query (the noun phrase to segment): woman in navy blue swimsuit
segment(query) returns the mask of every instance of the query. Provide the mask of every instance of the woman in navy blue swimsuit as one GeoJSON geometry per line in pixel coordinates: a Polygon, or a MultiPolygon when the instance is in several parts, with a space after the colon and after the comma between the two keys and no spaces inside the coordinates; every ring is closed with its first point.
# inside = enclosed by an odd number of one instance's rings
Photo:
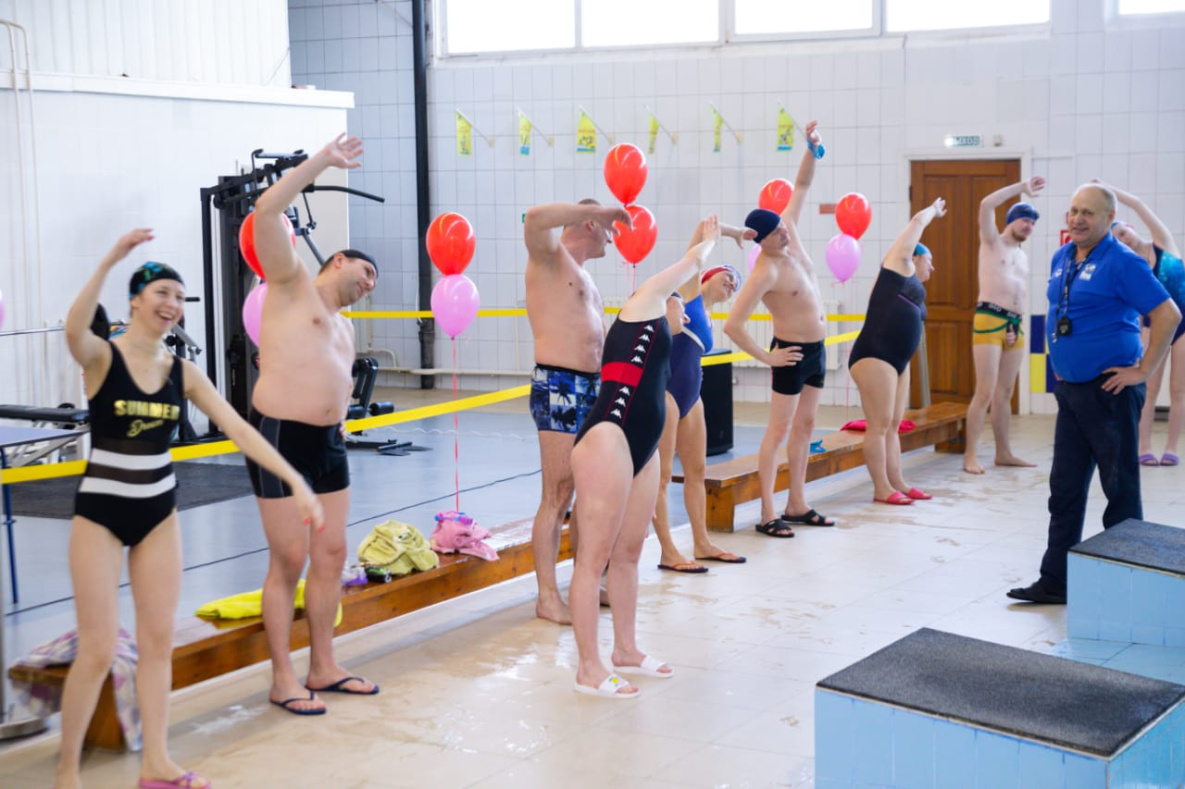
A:
{"type": "Polygon", "coordinates": [[[920,244],[922,233],[933,219],[946,215],[945,201],[940,198],[914,216],[887,253],[872,292],[864,323],[849,356],[850,373],[859,390],[867,424],[864,445],[864,458],[874,485],[874,502],[904,506],[931,496],[905,482],[902,472],[900,443],[897,429],[907,405],[910,387],[909,362],[921,339],[925,314],[925,290],[922,283],[928,280],[933,270],[932,259],[928,249],[920,244]]]}
{"type": "Polygon", "coordinates": [[[124,235],[105,257],[72,306],[64,328],[71,355],[83,368],[90,411],[92,450],[78,493],[69,546],[69,558],[77,616],[77,654],[68,673],[62,700],[61,751],[55,782],[56,787],[79,787],[82,740],[115,653],[118,630],[118,590],[125,546],[128,550],[128,572],[135,604],[138,659],[136,685],[144,743],[139,786],[202,789],[211,782],[178,766],[168,754],[167,739],[173,628],[181,581],[181,545],[175,502],[177,484],[168,448],[187,398],[212,419],[245,453],[287,481],[295,491],[303,515],[321,529],[323,516],[316,498],[299,474],[237,414],[196,366],[170,353],[162,341],[182,315],[185,290],[179,274],[166,264],[146,262],[132,276],[129,288],[130,320],[126,333],[111,342],[90,331],[101,289],[108,273],[137,246],[153,239],[150,229],[139,229],[124,235]]]}
{"type": "Polygon", "coordinates": [[[635,638],[638,562],[654,508],[658,488],[659,460],[655,454],[664,425],[671,336],[668,321],[683,323],[681,300],[669,298],[672,292],[700,269],[720,234],[715,216],[706,220],[702,240],[678,262],[646,280],[628,300],[605,338],[600,392],[576,439],[571,461],[580,517],[580,543],[568,596],[579,657],[575,691],[615,699],[636,698],[639,690],[618,675],[637,673],[657,678],[671,678],[672,668],[638,649],[635,638]],[[598,650],[599,582],[606,565],[609,602],[613,612],[614,644],[611,670],[604,665],[598,650]]]}
{"type": "MultiPolygon", "coordinates": [[[[671,377],[667,385],[666,422],[659,445],[660,480],[653,527],[661,548],[659,569],[686,573],[705,573],[708,568],[699,561],[744,563],[745,558],[718,547],[711,541],[706,524],[706,497],[704,483],[706,468],[706,421],[700,395],[702,376],[701,357],[713,349],[713,335],[708,313],[712,307],[731,298],[740,286],[741,276],[733,266],[714,266],[692,277],[678,289],[686,316],[684,326],[672,325],[671,377]],[[674,457],[678,454],[684,475],[683,496],[692,531],[694,560],[683,555],[676,546],[671,536],[666,493],[672,476],[674,457]]],[[[721,236],[733,238],[739,246],[744,236],[744,229],[720,225],[721,236]]],[[[688,249],[702,242],[704,222],[699,222],[688,249]]]]}

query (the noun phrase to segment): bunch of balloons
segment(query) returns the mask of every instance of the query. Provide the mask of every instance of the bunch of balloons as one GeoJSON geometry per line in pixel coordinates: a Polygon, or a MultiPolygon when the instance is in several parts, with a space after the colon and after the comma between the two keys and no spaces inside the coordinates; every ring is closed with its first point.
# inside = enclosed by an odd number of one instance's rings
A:
{"type": "Polygon", "coordinates": [[[428,255],[444,277],[434,287],[431,297],[431,310],[438,325],[452,339],[463,333],[476,317],[480,304],[479,294],[475,284],[462,273],[469,264],[474,254],[476,241],[473,228],[465,217],[456,213],[445,213],[436,217],[429,226],[425,239],[428,255]]]}
{"type": "Polygon", "coordinates": [[[604,164],[604,176],[609,189],[625,207],[631,218],[632,228],[618,222],[613,223],[617,235],[615,243],[622,257],[631,264],[638,265],[652,250],[657,240],[657,227],[654,217],[648,209],[633,203],[642,189],[646,181],[648,169],[644,154],[635,145],[624,143],[615,146],[610,150],[604,164]]]}
{"type": "MultiPolygon", "coordinates": [[[[240,228],[239,235],[239,247],[243,259],[260,280],[249,293],[243,304],[242,317],[244,328],[249,337],[255,345],[259,346],[259,335],[262,318],[262,309],[267,290],[263,269],[259,261],[255,245],[254,223],[256,214],[252,212],[246,218],[240,228]]],[[[288,233],[292,247],[296,247],[296,235],[291,223],[286,215],[281,214],[281,218],[288,233]]]]}
{"type": "Polygon", "coordinates": [[[868,228],[871,218],[871,208],[869,202],[862,194],[854,192],[843,196],[837,204],[835,214],[840,233],[831,238],[827,245],[825,255],[828,266],[839,281],[844,283],[853,276],[859,265],[862,252],[859,239],[868,228]]]}

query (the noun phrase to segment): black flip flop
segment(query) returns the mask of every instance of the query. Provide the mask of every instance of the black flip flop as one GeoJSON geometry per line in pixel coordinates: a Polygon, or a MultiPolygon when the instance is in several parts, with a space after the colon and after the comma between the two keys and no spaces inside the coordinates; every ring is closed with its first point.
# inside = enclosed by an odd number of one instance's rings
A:
{"type": "Polygon", "coordinates": [[[673,572],[691,574],[700,574],[708,572],[709,568],[700,565],[696,565],[695,562],[680,562],[672,565],[664,564],[657,564],[658,569],[673,572]]]}
{"type": "Polygon", "coordinates": [[[792,538],[796,535],[791,527],[783,522],[780,518],[776,518],[756,526],[756,531],[765,535],[778,538],[792,538]]]}
{"type": "Polygon", "coordinates": [[[379,693],[379,687],[377,684],[369,691],[352,690],[345,687],[345,684],[351,681],[368,682],[364,678],[352,676],[342,679],[322,688],[313,688],[306,685],[310,692],[317,693],[338,693],[350,695],[375,695],[379,693]]]}
{"type": "Polygon", "coordinates": [[[732,564],[742,564],[747,562],[746,557],[737,555],[731,552],[726,552],[728,553],[716,556],[702,557],[695,557],[695,561],[711,561],[732,564]],[[729,556],[734,558],[723,558],[729,556]]]}
{"type": "Polygon", "coordinates": [[[784,513],[780,516],[780,520],[784,523],[789,524],[822,527],[828,527],[835,526],[836,522],[820,514],[813,508],[801,515],[794,516],[784,513]]]}
{"type": "Polygon", "coordinates": [[[293,708],[291,705],[298,702],[311,701],[315,700],[315,694],[311,689],[307,697],[295,697],[282,701],[268,700],[271,704],[275,705],[292,714],[300,716],[308,716],[323,715],[328,711],[324,706],[318,709],[303,709],[293,708]]]}

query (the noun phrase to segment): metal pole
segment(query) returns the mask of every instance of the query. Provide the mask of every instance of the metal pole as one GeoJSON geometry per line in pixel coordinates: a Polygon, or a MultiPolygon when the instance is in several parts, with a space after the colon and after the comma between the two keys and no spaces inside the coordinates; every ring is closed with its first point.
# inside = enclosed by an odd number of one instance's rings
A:
{"type": "Polygon", "coordinates": [[[930,376],[929,371],[925,329],[923,328],[918,350],[918,364],[919,383],[921,398],[921,405],[923,408],[931,406],[930,376]]]}

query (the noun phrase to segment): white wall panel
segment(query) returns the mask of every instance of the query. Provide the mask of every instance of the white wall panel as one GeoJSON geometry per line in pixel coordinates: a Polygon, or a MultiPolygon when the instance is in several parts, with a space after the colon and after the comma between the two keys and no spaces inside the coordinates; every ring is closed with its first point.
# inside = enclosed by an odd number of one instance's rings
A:
{"type": "MultiPolygon", "coordinates": [[[[0,0],[0,19],[10,20],[28,29],[33,71],[45,73],[114,76],[163,81],[197,81],[227,84],[286,86],[291,83],[288,59],[288,13],[286,0],[0,0]]],[[[7,41],[0,37],[0,70],[12,67],[7,41]]]]}

